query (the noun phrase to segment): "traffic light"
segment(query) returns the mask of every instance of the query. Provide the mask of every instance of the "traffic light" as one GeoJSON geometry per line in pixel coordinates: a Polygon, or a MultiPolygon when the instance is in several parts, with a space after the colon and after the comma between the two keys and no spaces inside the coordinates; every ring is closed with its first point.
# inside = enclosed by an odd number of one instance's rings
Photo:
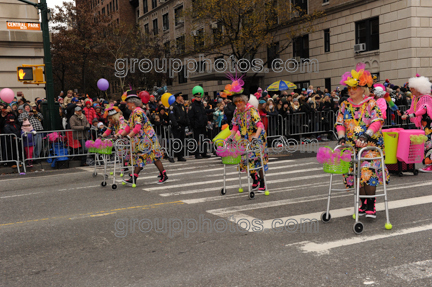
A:
{"type": "Polygon", "coordinates": [[[33,68],[31,67],[18,67],[17,70],[18,81],[22,82],[27,81],[33,81],[33,68]]]}
{"type": "Polygon", "coordinates": [[[44,71],[42,67],[46,66],[44,65],[23,65],[19,67],[17,67],[17,75],[18,81],[22,82],[25,84],[47,84],[44,80],[44,71]]]}

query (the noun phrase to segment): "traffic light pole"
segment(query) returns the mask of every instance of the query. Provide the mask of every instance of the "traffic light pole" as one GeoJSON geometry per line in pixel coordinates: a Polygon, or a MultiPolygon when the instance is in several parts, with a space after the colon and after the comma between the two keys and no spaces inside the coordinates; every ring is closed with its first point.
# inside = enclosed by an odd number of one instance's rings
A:
{"type": "Polygon", "coordinates": [[[48,21],[48,9],[47,5],[46,0],[39,0],[41,3],[35,3],[25,0],[17,0],[33,6],[39,9],[41,13],[42,22],[41,25],[43,39],[44,55],[46,88],[46,97],[48,104],[48,110],[50,126],[50,130],[55,130],[57,126],[55,122],[55,113],[58,113],[59,111],[55,109],[54,94],[52,67],[50,48],[50,41],[48,21]]]}

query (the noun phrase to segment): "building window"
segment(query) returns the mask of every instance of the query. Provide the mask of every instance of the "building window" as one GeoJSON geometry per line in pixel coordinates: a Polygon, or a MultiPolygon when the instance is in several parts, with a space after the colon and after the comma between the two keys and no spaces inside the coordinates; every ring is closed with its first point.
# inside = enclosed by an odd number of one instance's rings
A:
{"type": "Polygon", "coordinates": [[[323,4],[329,3],[329,0],[323,0],[323,4]]]}
{"type": "Polygon", "coordinates": [[[178,80],[179,84],[187,83],[187,79],[184,74],[185,68],[185,66],[182,66],[182,68],[180,72],[178,74],[178,80]]]}
{"type": "Polygon", "coordinates": [[[294,39],[293,44],[293,57],[295,58],[299,57],[300,58],[306,59],[309,58],[309,42],[308,35],[303,35],[305,36],[298,37],[294,39]]]}
{"type": "Polygon", "coordinates": [[[310,85],[310,82],[308,81],[304,81],[300,82],[296,82],[294,83],[297,87],[298,88],[294,90],[295,93],[299,93],[299,95],[302,91],[302,88],[305,88],[307,90],[310,85]]]}
{"type": "Polygon", "coordinates": [[[205,61],[200,61],[197,63],[197,67],[196,72],[202,72],[202,73],[206,71],[206,61],[204,60],[205,61]]]}
{"type": "Polygon", "coordinates": [[[325,29],[324,32],[324,46],[325,52],[330,52],[330,29],[325,29]]]}
{"type": "MultiPolygon", "coordinates": [[[[267,48],[267,67],[271,69],[272,67],[272,61],[280,57],[279,56],[278,52],[279,50],[279,42],[277,42],[270,45],[267,48]]],[[[276,65],[278,66],[274,68],[279,68],[279,65],[276,65]]]]}
{"type": "Polygon", "coordinates": [[[215,68],[219,71],[223,70],[224,69],[224,65],[223,61],[216,61],[220,59],[222,59],[220,60],[224,59],[224,56],[218,56],[220,57],[215,57],[214,61],[215,65],[215,68]]]}
{"type": "Polygon", "coordinates": [[[116,10],[117,12],[119,8],[118,7],[118,0],[116,0],[116,10]]]}
{"type": "Polygon", "coordinates": [[[164,14],[163,17],[163,29],[164,31],[169,29],[169,14],[167,13],[168,14],[164,14]]]}
{"type": "Polygon", "coordinates": [[[330,93],[331,89],[331,78],[325,78],[325,87],[330,93]]]}
{"type": "Polygon", "coordinates": [[[379,50],[379,18],[377,17],[357,22],[356,23],[356,44],[360,44],[364,43],[366,46],[366,51],[379,50]]]}
{"type": "Polygon", "coordinates": [[[138,19],[140,15],[139,8],[137,8],[137,17],[138,19]]]}
{"type": "Polygon", "coordinates": [[[117,18],[116,21],[117,21],[117,25],[119,25],[119,18],[117,18]]]}
{"type": "Polygon", "coordinates": [[[110,3],[109,6],[110,4],[110,8],[111,14],[113,10],[113,6],[111,1],[110,3]]]}
{"type": "Polygon", "coordinates": [[[194,32],[196,32],[196,35],[194,35],[194,46],[195,50],[198,50],[204,47],[204,29],[200,29],[194,32]]]}
{"type": "Polygon", "coordinates": [[[179,7],[174,10],[175,12],[175,24],[176,26],[183,23],[183,6],[179,7]]]}
{"type": "Polygon", "coordinates": [[[143,0],[143,12],[145,15],[148,11],[148,0],[143,0]]]}
{"type": "Polygon", "coordinates": [[[105,15],[105,8],[102,8],[102,14],[105,15]]]}
{"type": "Polygon", "coordinates": [[[298,12],[295,16],[301,17],[302,16],[308,13],[308,0],[292,0],[291,2],[293,7],[294,5],[295,7],[298,12]]]}
{"type": "Polygon", "coordinates": [[[164,44],[164,51],[166,56],[169,56],[170,54],[171,45],[170,47],[170,41],[166,42],[164,44]]]}
{"type": "Polygon", "coordinates": [[[176,39],[176,43],[177,53],[179,54],[183,54],[185,51],[185,36],[183,35],[184,36],[179,37],[176,39]]]}
{"type": "Polygon", "coordinates": [[[157,6],[157,0],[152,0],[152,9],[155,9],[157,6]]]}
{"type": "Polygon", "coordinates": [[[110,14],[109,5],[108,3],[106,8],[107,12],[107,16],[108,15],[110,14]]]}
{"type": "Polygon", "coordinates": [[[149,24],[145,24],[144,27],[144,31],[147,36],[149,33],[149,24]]]}
{"type": "Polygon", "coordinates": [[[213,37],[215,43],[221,41],[222,41],[222,32],[223,34],[222,26],[223,28],[222,23],[219,22],[217,23],[212,24],[213,36],[213,37]],[[215,24],[218,27],[214,27],[215,24]]]}
{"type": "Polygon", "coordinates": [[[153,33],[154,35],[158,35],[158,19],[154,19],[153,22],[153,33]]]}

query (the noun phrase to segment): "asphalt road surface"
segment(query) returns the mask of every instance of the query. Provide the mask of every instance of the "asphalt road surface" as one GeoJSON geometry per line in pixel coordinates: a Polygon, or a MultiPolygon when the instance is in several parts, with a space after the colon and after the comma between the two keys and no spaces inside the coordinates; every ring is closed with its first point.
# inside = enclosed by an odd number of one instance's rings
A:
{"type": "MultiPolygon", "coordinates": [[[[361,218],[365,229],[361,235],[353,234],[353,195],[345,191],[334,191],[331,203],[331,221],[325,224],[320,221],[320,214],[326,209],[329,177],[313,157],[282,157],[271,158],[267,176],[269,196],[259,194],[252,200],[248,199],[247,177],[243,174],[243,193],[239,193],[238,175],[235,166],[227,166],[227,195],[219,194],[223,184],[223,166],[218,158],[195,160],[173,164],[163,161],[170,180],[164,185],[157,185],[157,169],[153,165],[145,168],[136,188],[120,185],[115,190],[111,188],[112,180],[111,175],[107,187],[101,187],[102,171],[94,178],[92,168],[79,168],[63,171],[0,178],[0,254],[1,286],[341,286],[432,286],[432,175],[420,173],[417,177],[407,173],[403,178],[392,176],[388,191],[392,230],[386,230],[382,196],[378,201],[377,220],[361,218]]],[[[334,188],[342,188],[341,176],[334,176],[334,188]]]]}

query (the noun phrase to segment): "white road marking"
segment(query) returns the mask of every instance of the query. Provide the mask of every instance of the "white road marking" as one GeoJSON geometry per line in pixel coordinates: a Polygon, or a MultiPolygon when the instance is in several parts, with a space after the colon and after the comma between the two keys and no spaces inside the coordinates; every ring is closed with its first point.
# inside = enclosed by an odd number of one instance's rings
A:
{"type": "MultiPolygon", "coordinates": [[[[183,200],[181,201],[187,204],[194,204],[206,202],[210,202],[222,200],[229,199],[237,197],[241,197],[247,195],[248,190],[246,189],[245,188],[244,193],[239,193],[236,189],[236,193],[223,196],[219,195],[220,196],[208,197],[193,199],[189,199],[183,200]]],[[[316,187],[316,184],[301,184],[303,185],[292,186],[272,189],[270,190],[270,194],[285,192],[295,190],[300,190],[312,187],[316,187]]],[[[339,185],[343,185],[342,181],[337,183],[333,183],[333,186],[339,185]]],[[[338,194],[339,193],[333,192],[332,195],[338,194]]],[[[339,192],[342,193],[348,193],[346,192],[339,192]]]]}
{"type": "MultiPolygon", "coordinates": [[[[203,188],[192,190],[183,191],[177,192],[163,193],[159,195],[165,197],[170,196],[174,196],[188,194],[201,193],[211,191],[220,190],[223,186],[223,182],[219,180],[213,182],[217,182],[221,184],[219,187],[203,188]]],[[[309,176],[290,178],[281,179],[277,180],[267,180],[267,184],[269,185],[277,183],[282,183],[298,181],[306,180],[325,177],[329,178],[329,174],[320,174],[322,175],[309,176]]],[[[238,184],[236,185],[228,185],[227,184],[226,189],[233,189],[233,188],[238,190],[239,186],[238,184]]],[[[247,190],[247,180],[245,185],[245,183],[243,183],[243,188],[246,192],[247,190]]],[[[238,178],[230,180],[231,181],[238,181],[238,178]]]]}
{"type": "MultiPolygon", "coordinates": [[[[291,204],[296,203],[301,203],[319,200],[323,200],[327,199],[327,194],[323,194],[322,196],[312,196],[301,198],[282,200],[267,202],[262,202],[253,204],[243,205],[217,209],[209,210],[206,212],[216,215],[224,217],[224,215],[229,215],[233,212],[245,211],[278,206],[291,204]]],[[[352,215],[353,207],[349,207],[330,211],[332,218],[341,217],[348,215],[352,215]],[[346,212],[350,209],[349,213],[346,212]]],[[[414,187],[427,186],[432,184],[432,180],[418,184],[400,185],[389,187],[388,186],[387,191],[395,190],[399,190],[405,186],[414,187]]],[[[417,205],[418,197],[391,202],[393,205],[400,202],[407,202],[407,206],[412,205],[417,205]]],[[[299,218],[319,218],[322,212],[298,215],[299,218]],[[315,217],[310,217],[311,215],[315,215],[315,217]]],[[[332,193],[332,198],[338,197],[349,196],[353,197],[353,193],[343,192],[339,192],[345,195],[340,195],[334,196],[335,192],[332,193]]],[[[274,219],[265,221],[263,222],[271,225],[274,219]]],[[[425,198],[425,200],[431,199],[432,201],[432,196],[420,197],[421,198],[425,198]]],[[[377,211],[380,206],[385,206],[382,202],[377,205],[377,211]]],[[[291,216],[286,219],[292,218],[291,216]]]]}
{"type": "MultiPolygon", "coordinates": [[[[370,236],[359,236],[333,241],[322,243],[316,243],[310,242],[304,243],[300,243],[297,245],[303,245],[298,248],[305,253],[316,253],[316,255],[324,255],[329,254],[331,249],[363,243],[387,238],[425,231],[432,230],[432,224],[428,224],[430,225],[426,225],[410,228],[404,229],[396,231],[387,231],[383,234],[374,235],[370,236]]],[[[432,276],[430,273],[428,277],[432,276]]],[[[289,245],[293,246],[294,244],[289,245]]]]}
{"type": "Polygon", "coordinates": [[[393,267],[382,269],[381,271],[392,275],[407,281],[410,282],[416,280],[428,278],[432,277],[432,260],[427,260],[423,261],[420,261],[393,267]]]}

